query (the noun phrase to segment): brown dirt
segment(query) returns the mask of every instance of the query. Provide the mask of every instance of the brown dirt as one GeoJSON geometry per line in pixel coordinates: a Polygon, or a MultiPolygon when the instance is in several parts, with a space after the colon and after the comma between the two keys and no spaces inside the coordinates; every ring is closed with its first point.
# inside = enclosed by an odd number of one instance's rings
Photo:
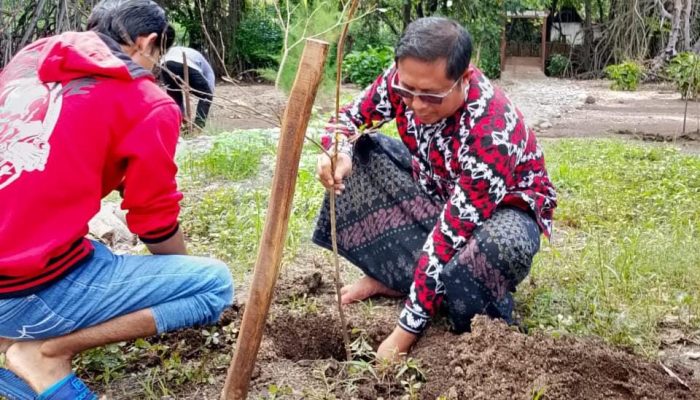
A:
{"type": "Polygon", "coordinates": [[[279,127],[286,100],[286,96],[272,85],[260,84],[221,84],[216,87],[214,103],[211,108],[207,127],[214,132],[228,131],[236,129],[261,129],[279,127]],[[240,102],[246,106],[239,106],[240,102]]]}
{"type": "MultiPolygon", "coordinates": [[[[686,364],[665,359],[666,364],[691,388],[686,388],[665,372],[659,364],[591,339],[568,337],[555,338],[542,333],[522,334],[500,322],[478,317],[474,322],[472,334],[454,335],[438,320],[412,351],[411,356],[418,360],[425,375],[419,398],[431,400],[443,395],[447,399],[533,399],[533,391],[543,390],[543,399],[700,399],[700,384],[686,364]]],[[[250,387],[249,398],[306,399],[404,399],[405,392],[400,380],[384,377],[380,379],[354,375],[340,362],[345,356],[335,302],[335,294],[329,261],[321,251],[310,249],[282,270],[250,387]],[[304,298],[301,306],[292,303],[304,298]]],[[[205,346],[201,329],[190,329],[151,340],[181,354],[183,363],[207,361],[212,378],[208,384],[191,383],[178,387],[172,399],[218,399],[223,385],[235,337],[226,337],[217,345],[205,346]]],[[[354,304],[345,308],[354,341],[361,335],[374,350],[393,328],[401,301],[378,298],[369,302],[354,304]]],[[[159,364],[160,355],[146,356],[126,371],[129,375],[107,387],[92,382],[93,387],[111,399],[143,398],[141,379],[135,374],[159,364]]],[[[239,326],[243,309],[231,308],[225,312],[218,327],[239,326]]],[[[358,277],[356,269],[342,261],[343,280],[348,282],[358,277]]]]}
{"type": "MultiPolygon", "coordinates": [[[[678,363],[666,364],[692,388],[687,388],[666,373],[659,364],[593,339],[569,337],[556,338],[540,333],[525,335],[502,323],[484,318],[476,318],[472,333],[458,336],[448,332],[444,324],[436,323],[410,354],[421,363],[426,379],[419,396],[423,399],[434,399],[441,395],[451,399],[532,399],[533,391],[543,390],[543,399],[700,399],[700,387],[691,370],[678,363]]],[[[330,267],[319,251],[310,251],[283,271],[270,317],[249,398],[267,397],[272,384],[287,390],[280,398],[292,399],[315,398],[332,395],[338,398],[376,399],[380,397],[387,399],[400,398],[404,393],[401,385],[391,380],[364,379],[356,383],[352,393],[342,382],[350,379],[338,361],[344,358],[343,345],[334,300],[334,285],[322,278],[330,276],[330,267]],[[304,296],[318,307],[309,313],[289,309],[289,300],[304,296]]],[[[353,341],[362,331],[368,343],[375,348],[393,328],[401,301],[385,299],[373,299],[371,305],[356,304],[346,307],[353,341]]],[[[356,278],[351,265],[344,263],[344,281],[356,278]]]]}
{"type": "Polygon", "coordinates": [[[571,112],[562,114],[560,118],[551,119],[552,128],[538,133],[539,137],[563,138],[574,137],[618,137],[638,140],[671,142],[676,141],[677,146],[692,152],[697,152],[700,148],[700,102],[688,102],[685,135],[682,130],[686,108],[686,102],[667,84],[642,85],[637,92],[623,92],[609,90],[609,81],[580,81],[574,83],[595,100],[592,104],[581,103],[571,112]]]}
{"type": "Polygon", "coordinates": [[[339,320],[328,314],[315,314],[301,315],[293,313],[275,314],[268,322],[266,334],[274,344],[275,353],[278,357],[294,361],[305,360],[334,359],[342,361],[345,357],[341,329],[339,320]]]}
{"type": "MultiPolygon", "coordinates": [[[[287,99],[285,94],[270,84],[221,84],[216,87],[214,103],[211,108],[207,126],[210,131],[215,132],[229,131],[237,129],[260,129],[275,128],[280,126],[287,99]]],[[[330,114],[333,108],[333,101],[328,99],[328,94],[319,94],[314,109],[323,115],[330,114]]],[[[352,96],[357,94],[362,90],[354,85],[343,85],[343,96],[352,96]]]]}
{"type": "MultiPolygon", "coordinates": [[[[547,78],[529,79],[522,82],[512,82],[506,78],[498,82],[526,114],[526,119],[535,126],[539,120],[546,120],[553,124],[551,128],[541,130],[537,128],[539,137],[548,138],[583,137],[615,137],[648,141],[675,142],[680,148],[695,153],[700,152],[700,102],[689,102],[687,110],[686,133],[683,135],[683,122],[686,109],[686,104],[669,84],[644,84],[635,93],[609,90],[610,82],[604,80],[582,81],[571,81],[547,78]],[[572,99],[562,100],[562,93],[568,87],[582,98],[572,103],[572,99]],[[541,107],[531,103],[543,100],[550,112],[541,112],[541,107]],[[533,100],[533,88],[536,88],[537,96],[545,99],[533,100]],[[586,103],[585,98],[595,99],[594,103],[586,103]]],[[[243,85],[223,84],[216,87],[216,101],[211,111],[209,126],[214,131],[241,129],[255,129],[279,127],[287,96],[268,84],[247,84],[243,85]],[[245,103],[247,107],[235,106],[231,100],[245,103]]],[[[350,85],[343,88],[343,93],[359,93],[358,88],[350,85]]]]}
{"type": "Polygon", "coordinates": [[[621,130],[614,133],[621,135],[628,135],[635,139],[644,141],[655,142],[664,142],[668,143],[677,142],[700,142],[700,130],[677,134],[677,135],[666,135],[658,133],[636,132],[628,130],[621,130]]]}
{"type": "MultiPolygon", "coordinates": [[[[427,382],[421,394],[425,399],[445,395],[450,399],[531,399],[534,393],[540,391],[544,393],[543,399],[692,399],[700,398],[700,388],[688,389],[664,371],[659,364],[647,361],[622,350],[612,348],[596,340],[568,337],[556,338],[538,333],[525,335],[511,329],[503,323],[481,317],[474,320],[472,334],[447,337],[445,333],[435,332],[424,339],[412,355],[422,360],[429,370],[427,382]],[[454,344],[445,352],[445,344],[448,340],[454,344]]],[[[690,377],[688,370],[680,369],[681,378],[688,381],[690,377]]]]}

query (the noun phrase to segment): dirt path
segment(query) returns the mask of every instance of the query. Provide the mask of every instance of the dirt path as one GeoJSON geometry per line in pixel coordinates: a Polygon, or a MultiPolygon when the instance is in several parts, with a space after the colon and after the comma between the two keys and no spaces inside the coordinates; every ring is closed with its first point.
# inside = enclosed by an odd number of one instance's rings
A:
{"type": "Polygon", "coordinates": [[[208,126],[213,132],[229,131],[237,129],[261,129],[278,127],[280,122],[286,100],[286,96],[271,85],[255,84],[245,85],[221,84],[216,87],[214,103],[210,111],[208,126]],[[237,104],[242,102],[245,106],[237,104]]]}
{"type": "Polygon", "coordinates": [[[693,152],[700,150],[700,102],[688,102],[685,135],[683,131],[686,102],[667,84],[644,85],[636,92],[611,91],[607,81],[577,81],[553,79],[534,80],[505,81],[501,83],[513,100],[522,110],[531,126],[535,127],[540,137],[548,138],[595,137],[623,137],[646,141],[669,142],[675,141],[678,146],[693,152]]]}
{"type": "MultiPolygon", "coordinates": [[[[676,141],[678,146],[695,153],[700,152],[700,102],[688,102],[686,131],[683,135],[683,126],[686,104],[670,85],[644,85],[636,92],[610,91],[608,81],[579,81],[532,77],[515,80],[507,76],[496,83],[505,89],[512,100],[522,110],[528,124],[534,128],[542,138],[589,137],[625,137],[631,139],[662,142],[676,141]]],[[[236,107],[224,101],[218,102],[212,109],[210,127],[215,130],[254,129],[277,127],[283,111],[285,96],[272,86],[256,84],[247,86],[221,85],[217,88],[217,97],[243,101],[247,104],[247,108],[236,107]]],[[[358,93],[357,88],[349,86],[344,91],[358,93]]]]}

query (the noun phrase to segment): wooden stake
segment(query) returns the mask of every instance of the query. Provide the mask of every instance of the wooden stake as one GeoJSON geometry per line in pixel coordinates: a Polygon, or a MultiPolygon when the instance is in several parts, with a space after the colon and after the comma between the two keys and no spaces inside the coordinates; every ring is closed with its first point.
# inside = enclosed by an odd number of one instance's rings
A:
{"type": "Polygon", "coordinates": [[[280,266],[296,182],[302,148],[313,105],[323,72],[323,67],[328,53],[329,43],[316,40],[307,40],[305,46],[292,90],[283,117],[277,153],[277,161],[263,235],[260,241],[254,274],[237,342],[236,350],[229,369],[222,397],[223,400],[242,400],[246,398],[249,384],[254,367],[280,266]]]}
{"type": "Polygon", "coordinates": [[[189,69],[186,56],[184,51],[182,55],[183,61],[183,69],[184,81],[183,94],[186,118],[187,130],[188,135],[192,135],[193,131],[192,110],[191,111],[190,94],[189,69]]]}

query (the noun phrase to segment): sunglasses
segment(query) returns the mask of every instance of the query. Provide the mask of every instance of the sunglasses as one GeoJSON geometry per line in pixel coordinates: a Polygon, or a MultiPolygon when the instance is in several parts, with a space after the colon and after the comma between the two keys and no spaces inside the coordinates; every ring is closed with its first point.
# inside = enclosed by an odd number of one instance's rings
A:
{"type": "Polygon", "coordinates": [[[398,73],[395,73],[392,85],[393,90],[402,98],[412,100],[417,97],[423,102],[430,104],[437,105],[442,104],[444,98],[448,96],[455,88],[462,78],[458,78],[453,84],[450,89],[443,93],[436,94],[432,94],[416,92],[412,91],[401,86],[398,81],[398,73]]]}

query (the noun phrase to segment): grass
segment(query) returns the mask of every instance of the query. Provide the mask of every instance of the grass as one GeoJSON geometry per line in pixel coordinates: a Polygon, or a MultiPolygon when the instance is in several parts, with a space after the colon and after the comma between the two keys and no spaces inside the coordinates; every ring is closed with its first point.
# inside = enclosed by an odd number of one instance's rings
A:
{"type": "Polygon", "coordinates": [[[611,343],[630,347],[652,357],[658,348],[661,321],[674,316],[688,329],[699,327],[700,297],[700,251],[697,246],[700,235],[700,158],[681,155],[671,148],[641,146],[613,140],[565,140],[545,145],[549,172],[558,189],[559,205],[555,217],[555,235],[551,243],[545,244],[533,267],[529,285],[522,285],[519,296],[526,322],[531,327],[552,331],[598,336],[611,343]]]}
{"type": "MultiPolygon", "coordinates": [[[[258,242],[263,232],[272,172],[274,168],[273,145],[269,139],[260,139],[261,133],[247,133],[239,137],[239,133],[231,133],[217,140],[211,150],[202,154],[186,155],[183,181],[185,185],[183,189],[188,195],[183,203],[182,224],[188,236],[190,248],[194,254],[211,255],[228,263],[239,281],[252,269],[257,255],[258,242]],[[232,155],[223,155],[224,149],[232,151],[232,155]],[[228,177],[235,172],[236,180],[228,177]]],[[[292,210],[289,223],[285,251],[285,255],[292,258],[299,246],[308,240],[324,191],[315,179],[316,150],[309,144],[303,151],[292,210]]]]}
{"type": "Polygon", "coordinates": [[[212,147],[209,151],[203,154],[195,152],[188,152],[178,160],[182,175],[194,182],[205,182],[213,180],[240,181],[254,177],[259,171],[264,155],[274,155],[275,145],[270,134],[262,131],[250,131],[246,132],[237,132],[220,134],[214,139],[212,147]]]}

